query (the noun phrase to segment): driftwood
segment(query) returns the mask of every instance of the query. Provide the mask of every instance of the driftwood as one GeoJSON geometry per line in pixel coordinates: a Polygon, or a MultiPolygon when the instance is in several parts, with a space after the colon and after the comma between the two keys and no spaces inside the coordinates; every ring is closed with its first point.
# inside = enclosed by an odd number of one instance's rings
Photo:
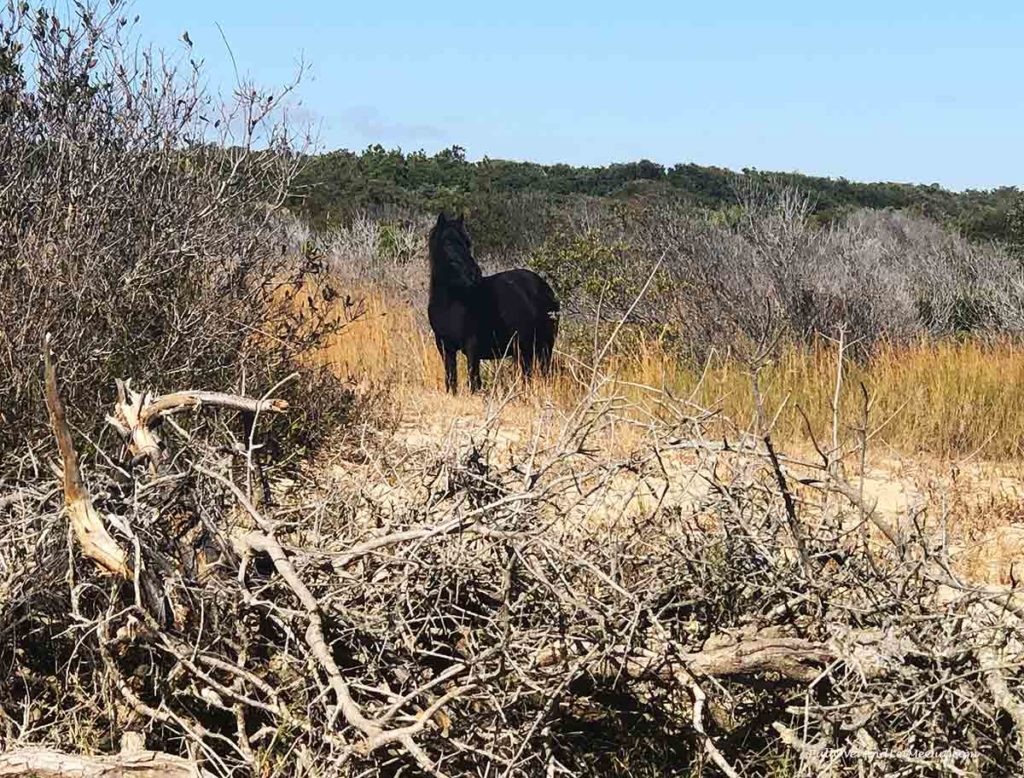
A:
{"type": "Polygon", "coordinates": [[[203,391],[185,391],[154,397],[148,393],[131,390],[130,381],[117,380],[117,398],[113,415],[107,417],[108,423],[116,429],[125,440],[134,462],[149,462],[154,473],[158,468],[162,457],[163,444],[155,428],[165,417],[185,410],[203,407],[214,407],[239,411],[250,414],[269,413],[285,413],[289,407],[287,401],[280,399],[255,399],[226,393],[203,391]]]}
{"type": "Polygon", "coordinates": [[[161,752],[143,750],[107,756],[87,756],[66,754],[55,750],[40,748],[25,748],[0,754],[0,778],[23,776],[39,778],[207,778],[211,774],[199,769],[194,762],[161,752]]]}
{"type": "Polygon", "coordinates": [[[44,352],[45,378],[45,394],[52,427],[63,464],[63,487],[66,512],[74,533],[85,555],[98,563],[105,571],[127,579],[132,577],[126,554],[109,534],[84,485],[62,402],[58,392],[56,375],[51,355],[49,337],[47,336],[44,352]]]}

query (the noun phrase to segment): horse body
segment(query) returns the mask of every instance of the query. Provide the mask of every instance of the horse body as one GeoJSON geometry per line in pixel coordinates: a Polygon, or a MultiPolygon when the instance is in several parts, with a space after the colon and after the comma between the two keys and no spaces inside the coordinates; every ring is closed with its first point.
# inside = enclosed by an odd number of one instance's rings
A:
{"type": "Polygon", "coordinates": [[[519,268],[484,277],[471,254],[471,244],[461,219],[450,220],[442,213],[430,236],[431,282],[428,316],[440,354],[444,360],[447,391],[455,393],[457,386],[457,354],[462,351],[468,360],[470,391],[480,390],[480,361],[515,356],[526,378],[530,377],[536,363],[544,373],[549,368],[557,331],[559,304],[550,286],[539,275],[529,270],[519,268]]]}

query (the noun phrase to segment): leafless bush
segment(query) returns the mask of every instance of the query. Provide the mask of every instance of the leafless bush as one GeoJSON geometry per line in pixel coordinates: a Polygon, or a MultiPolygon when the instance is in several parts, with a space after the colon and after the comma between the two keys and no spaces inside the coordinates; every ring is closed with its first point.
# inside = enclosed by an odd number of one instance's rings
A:
{"type": "Polygon", "coordinates": [[[241,83],[226,101],[204,91],[200,70],[189,50],[176,59],[136,45],[127,3],[75,4],[66,14],[35,3],[9,3],[0,13],[0,291],[0,394],[4,424],[0,425],[0,449],[40,428],[38,362],[42,333],[51,331],[69,357],[64,385],[74,411],[92,423],[100,417],[96,388],[125,373],[147,378],[152,385],[265,386],[279,378],[328,323],[298,322],[287,305],[272,304],[286,283],[317,283],[287,245],[279,210],[295,175],[304,138],[290,128],[285,103],[290,87],[271,92],[241,83]]]}
{"type": "Polygon", "coordinates": [[[91,460],[84,481],[113,543],[122,550],[126,574],[103,576],[85,535],[71,542],[58,521],[63,489],[26,454],[20,478],[1,492],[0,593],[0,768],[32,767],[40,742],[69,751],[116,752],[122,736],[221,776],[238,773],[394,775],[413,767],[435,775],[814,775],[984,775],[1021,767],[1023,722],[1021,605],[1015,592],[966,585],[950,571],[941,537],[920,513],[892,527],[861,502],[832,449],[817,466],[795,462],[739,429],[725,442],[708,440],[694,409],[662,400],[681,421],[652,429],[645,445],[621,461],[595,458],[593,438],[618,414],[618,400],[589,400],[557,422],[522,462],[500,457],[488,429],[447,451],[403,453],[392,442],[372,450],[369,471],[391,473],[387,499],[357,471],[337,484],[277,484],[276,506],[255,507],[248,463],[253,443],[234,439],[216,407],[285,410],[278,404],[241,398],[175,395],[119,404],[112,416],[144,469],[151,433],[166,436],[167,450],[151,473],[111,452],[91,460]],[[679,492],[681,479],[708,485],[697,492],[679,492]]]}
{"type": "MultiPolygon", "coordinates": [[[[332,276],[342,284],[365,293],[384,295],[391,301],[408,304],[417,314],[421,325],[427,329],[426,307],[429,285],[429,270],[426,237],[433,222],[429,217],[392,214],[382,220],[365,214],[356,215],[346,224],[316,231],[296,221],[296,236],[300,244],[307,243],[330,270],[332,276]]],[[[517,258],[505,253],[477,252],[477,257],[486,272],[491,273],[517,265],[517,258]]]]}
{"type": "Polygon", "coordinates": [[[373,286],[383,291],[425,295],[427,284],[426,236],[431,222],[425,218],[414,218],[379,220],[358,214],[349,224],[310,236],[317,241],[333,273],[341,279],[361,285],[373,286]]]}
{"type": "Polygon", "coordinates": [[[840,222],[821,226],[812,220],[812,202],[792,187],[749,181],[737,191],[737,208],[726,212],[698,213],[687,207],[660,202],[591,207],[572,214],[530,261],[552,277],[565,296],[567,313],[590,320],[598,316],[615,321],[630,308],[657,265],[656,276],[638,305],[632,308],[631,319],[674,332],[683,348],[696,353],[758,339],[774,328],[796,340],[843,328],[854,338],[867,343],[883,338],[895,340],[969,332],[1020,334],[1023,308],[1024,269],[1001,245],[972,243],[925,218],[898,212],[857,211],[840,222]]]}

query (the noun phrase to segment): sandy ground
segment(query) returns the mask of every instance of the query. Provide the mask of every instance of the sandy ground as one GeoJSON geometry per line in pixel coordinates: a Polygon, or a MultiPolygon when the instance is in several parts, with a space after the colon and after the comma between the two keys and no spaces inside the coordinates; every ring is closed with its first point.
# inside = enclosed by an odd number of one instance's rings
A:
{"type": "MultiPolygon", "coordinates": [[[[953,564],[970,578],[989,583],[1011,584],[1024,576],[1024,467],[1017,464],[976,461],[945,462],[925,455],[909,455],[877,449],[870,451],[862,484],[866,502],[897,527],[922,522],[946,541],[953,564]]],[[[444,451],[465,451],[469,445],[489,443],[492,456],[503,462],[528,461],[532,452],[550,450],[572,425],[565,415],[537,401],[502,403],[475,397],[450,398],[438,393],[428,393],[399,409],[399,424],[390,446],[396,455],[390,472],[367,472],[363,469],[336,468],[335,477],[360,480],[362,492],[377,504],[398,510],[420,498],[420,487],[398,472],[415,470],[444,451]]],[[[654,469],[649,461],[634,472],[617,472],[603,488],[569,506],[575,519],[609,532],[637,511],[651,509],[658,504],[697,507],[709,491],[708,481],[702,477],[701,461],[690,451],[665,451],[654,469]]],[[[632,428],[612,424],[594,438],[599,457],[622,458],[645,447],[644,435],[632,428]]],[[[856,461],[847,464],[847,479],[860,486],[856,461]]],[[[813,450],[787,452],[796,459],[813,461],[813,450]]]]}

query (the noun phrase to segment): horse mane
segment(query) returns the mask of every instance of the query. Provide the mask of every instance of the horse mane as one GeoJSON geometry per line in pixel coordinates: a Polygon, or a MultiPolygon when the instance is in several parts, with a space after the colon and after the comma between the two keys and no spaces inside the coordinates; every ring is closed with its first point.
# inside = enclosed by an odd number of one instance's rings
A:
{"type": "Polygon", "coordinates": [[[468,290],[479,284],[483,276],[481,269],[472,255],[472,245],[470,237],[465,227],[463,215],[451,220],[443,211],[430,233],[428,241],[432,284],[439,282],[446,286],[461,290],[468,290]]]}

